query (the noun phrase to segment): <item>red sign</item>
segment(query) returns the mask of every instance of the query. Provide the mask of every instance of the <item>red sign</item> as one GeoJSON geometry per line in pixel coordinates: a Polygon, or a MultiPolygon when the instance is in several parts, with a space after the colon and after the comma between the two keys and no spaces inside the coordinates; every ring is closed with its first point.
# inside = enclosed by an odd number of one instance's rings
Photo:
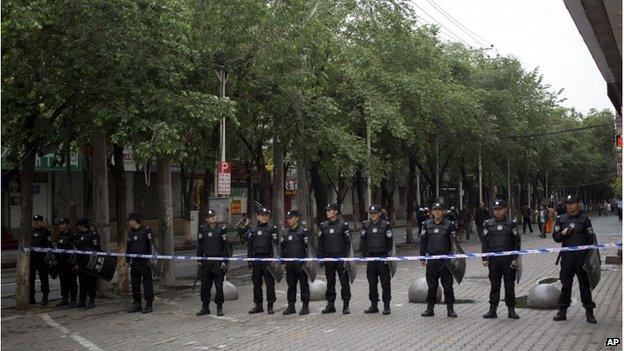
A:
{"type": "Polygon", "coordinates": [[[229,195],[231,191],[231,164],[227,162],[219,162],[218,167],[218,195],[229,195]]]}
{"type": "Polygon", "coordinates": [[[622,149],[623,143],[622,139],[622,135],[621,134],[617,134],[619,135],[616,135],[616,145],[618,149],[622,149]]]}

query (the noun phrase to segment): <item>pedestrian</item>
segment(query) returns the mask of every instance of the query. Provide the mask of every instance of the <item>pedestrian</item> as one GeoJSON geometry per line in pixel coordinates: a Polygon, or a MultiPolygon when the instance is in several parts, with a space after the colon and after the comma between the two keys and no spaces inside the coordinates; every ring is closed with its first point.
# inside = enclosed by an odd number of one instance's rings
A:
{"type": "Polygon", "coordinates": [[[620,200],[617,201],[617,207],[618,219],[621,223],[622,219],[622,201],[620,200]]]}
{"type": "Polygon", "coordinates": [[[465,233],[466,242],[470,242],[470,235],[472,231],[472,210],[467,207],[469,206],[467,206],[462,209],[461,214],[462,223],[463,223],[462,227],[465,233]]]}
{"type": "MultiPolygon", "coordinates": [[[[422,224],[423,229],[420,234],[420,256],[439,255],[448,255],[452,253],[452,242],[455,238],[456,234],[456,227],[454,223],[444,217],[444,206],[440,203],[435,203],[431,206],[434,218],[426,221],[422,224]]],[[[455,300],[453,288],[453,277],[448,267],[448,263],[449,259],[437,259],[429,260],[421,259],[421,265],[426,267],[426,279],[428,287],[427,302],[427,308],[420,316],[427,317],[434,316],[434,307],[436,302],[439,283],[441,281],[444,292],[444,298],[447,308],[447,316],[453,318],[458,317],[453,308],[455,300]]]]}
{"type": "Polygon", "coordinates": [[[546,228],[546,224],[548,216],[548,213],[545,206],[541,203],[538,215],[538,224],[540,231],[540,236],[541,238],[545,238],[546,228]]]}
{"type": "Polygon", "coordinates": [[[206,212],[205,219],[205,224],[202,224],[198,232],[197,255],[195,256],[202,257],[213,258],[209,260],[200,260],[198,264],[201,280],[201,296],[202,308],[195,314],[198,316],[211,314],[209,307],[211,295],[211,289],[214,284],[215,288],[215,294],[214,301],[217,307],[217,316],[223,316],[223,304],[224,300],[223,285],[224,277],[227,266],[227,261],[215,258],[224,258],[229,257],[228,246],[227,227],[223,224],[219,224],[215,209],[210,209],[206,212]]]}
{"type": "Polygon", "coordinates": [[[531,219],[531,210],[528,205],[529,204],[525,204],[522,208],[521,212],[522,216],[523,226],[523,234],[526,234],[526,231],[527,225],[530,233],[533,233],[531,219]]]}
{"type": "MultiPolygon", "coordinates": [[[[370,205],[369,210],[370,219],[364,222],[360,242],[360,247],[363,257],[389,257],[393,247],[393,235],[390,223],[381,219],[381,207],[378,205],[370,205]]],[[[382,300],[384,304],[383,314],[388,316],[391,312],[390,306],[391,296],[391,277],[389,263],[388,261],[369,261],[367,264],[367,278],[369,285],[369,298],[371,305],[364,313],[379,313],[378,304],[379,299],[377,287],[379,281],[381,281],[382,293],[382,300]]]]}
{"type": "Polygon", "coordinates": [[[490,218],[490,215],[489,210],[486,206],[484,202],[480,202],[480,206],[475,212],[475,225],[477,229],[477,233],[479,237],[480,240],[483,241],[483,226],[485,221],[490,218]]]}
{"type": "MultiPolygon", "coordinates": [[[[247,244],[247,257],[252,258],[269,258],[274,256],[275,247],[278,243],[278,228],[268,221],[271,211],[263,206],[256,210],[256,215],[257,223],[249,228],[246,236],[247,244]]],[[[274,304],[276,300],[275,289],[275,281],[274,277],[270,271],[271,267],[271,262],[251,261],[247,264],[252,270],[253,296],[254,307],[249,312],[249,314],[261,313],[264,312],[263,303],[263,293],[262,289],[263,279],[266,286],[267,308],[268,314],[274,314],[274,304]]]]}
{"type": "MultiPolygon", "coordinates": [[[[67,253],[56,253],[56,260],[58,267],[61,292],[61,301],[55,306],[60,307],[72,308],[76,306],[78,289],[77,274],[73,269],[76,255],[67,253]]],[[[57,245],[57,249],[70,250],[75,250],[77,246],[79,239],[78,235],[70,230],[70,220],[66,218],[58,218],[57,225],[59,229],[59,239],[57,245]]]]}
{"type": "Polygon", "coordinates": [[[552,234],[554,226],[555,221],[557,216],[552,204],[552,203],[547,206],[547,219],[545,232],[548,234],[552,234]]]}
{"type": "MultiPolygon", "coordinates": [[[[140,312],[145,314],[153,312],[153,301],[154,297],[153,288],[152,271],[149,258],[126,257],[126,263],[130,263],[131,281],[133,300],[133,305],[128,311],[129,313],[140,312]],[[143,285],[146,304],[144,308],[142,307],[141,284],[143,285]]],[[[130,213],[128,217],[128,226],[129,230],[126,250],[126,254],[130,254],[151,255],[153,251],[152,249],[153,233],[151,227],[143,225],[141,216],[137,213],[130,213]]]]}
{"type": "MultiPolygon", "coordinates": [[[[483,258],[483,265],[489,269],[489,278],[491,286],[489,299],[490,309],[483,317],[487,319],[493,318],[497,318],[497,310],[500,299],[501,279],[504,281],[505,295],[505,302],[508,309],[508,318],[515,319],[520,318],[515,311],[515,283],[518,265],[518,255],[507,255],[505,256],[492,256],[483,258]]],[[[521,250],[520,237],[515,220],[508,217],[507,207],[504,200],[496,200],[493,206],[494,218],[487,220],[484,226],[484,240],[482,244],[482,252],[500,252],[504,251],[521,250]]]]}
{"type": "MultiPolygon", "coordinates": [[[[83,268],[85,268],[90,258],[90,256],[82,254],[77,257],[77,263],[74,267],[74,271],[79,271],[78,275],[79,281],[79,302],[78,307],[82,307],[90,309],[95,307],[95,300],[98,282],[98,278],[87,273],[83,268]],[[89,303],[86,302],[87,297],[89,297],[89,303]]],[[[78,239],[77,250],[86,251],[101,251],[101,243],[99,234],[91,229],[90,221],[86,218],[82,218],[77,221],[78,235],[78,239]]]]}
{"type": "MultiPolygon", "coordinates": [[[[348,224],[339,218],[340,210],[340,204],[336,203],[332,203],[325,206],[327,221],[321,222],[318,240],[318,258],[343,258],[347,257],[351,246],[351,236],[348,224]]],[[[351,295],[348,266],[347,261],[327,261],[320,264],[325,270],[325,275],[327,282],[326,296],[327,305],[322,311],[323,314],[332,313],[336,312],[335,306],[336,292],[336,274],[341,284],[341,298],[343,302],[342,314],[349,314],[349,303],[351,295]]]]}
{"type": "MultiPolygon", "coordinates": [[[[300,223],[300,215],[298,210],[291,210],[286,213],[286,225],[282,232],[281,243],[280,241],[281,256],[285,258],[306,258],[309,254],[309,239],[310,237],[308,229],[300,223]]],[[[296,313],[295,306],[296,301],[297,283],[300,287],[302,306],[299,315],[305,315],[309,314],[309,306],[310,294],[308,280],[308,276],[304,270],[303,265],[303,261],[293,261],[284,263],[283,268],[286,272],[288,289],[287,293],[288,307],[283,311],[283,315],[287,315],[296,313]]]]}
{"type": "MultiPolygon", "coordinates": [[[[565,251],[560,253],[557,261],[561,261],[560,279],[562,286],[559,298],[559,311],[552,319],[556,321],[567,320],[567,310],[571,302],[571,294],[574,276],[576,275],[579,285],[580,295],[582,303],[586,311],[586,322],[594,324],[597,322],[592,312],[596,306],[592,299],[590,283],[587,271],[585,269],[586,259],[588,252],[586,249],[579,251],[565,251]]],[[[596,243],[590,218],[584,212],[580,210],[579,203],[579,196],[571,194],[566,197],[566,207],[567,213],[557,218],[553,234],[553,239],[557,242],[562,243],[562,247],[590,245],[596,243]]]]}
{"type": "MultiPolygon", "coordinates": [[[[48,305],[49,285],[49,264],[46,259],[48,253],[31,251],[30,256],[29,276],[30,298],[30,304],[36,304],[35,293],[35,277],[37,273],[39,276],[42,297],[41,305],[48,305]]],[[[52,242],[52,236],[49,230],[44,227],[44,217],[38,214],[33,216],[32,227],[33,227],[30,242],[30,246],[34,248],[49,248],[53,247],[52,242]]]]}
{"type": "Polygon", "coordinates": [[[422,223],[424,223],[428,218],[428,214],[424,207],[420,207],[418,211],[417,216],[418,233],[420,233],[422,230],[422,223]]]}

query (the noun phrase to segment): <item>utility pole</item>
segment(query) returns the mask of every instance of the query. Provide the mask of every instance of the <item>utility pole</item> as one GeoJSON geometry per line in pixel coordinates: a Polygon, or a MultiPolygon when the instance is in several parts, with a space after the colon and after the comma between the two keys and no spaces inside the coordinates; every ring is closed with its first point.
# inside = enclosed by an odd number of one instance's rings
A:
{"type": "Polygon", "coordinates": [[[416,196],[417,202],[419,206],[423,203],[421,203],[420,184],[420,176],[418,173],[416,176],[416,196]]]}
{"type": "Polygon", "coordinates": [[[367,209],[371,206],[372,202],[371,179],[371,128],[369,118],[366,118],[366,129],[367,136],[366,134],[367,144],[367,182],[366,203],[367,209]]]}
{"type": "MultiPolygon", "coordinates": [[[[220,143],[220,161],[225,163],[226,157],[226,122],[225,117],[222,117],[220,124],[220,135],[219,139],[220,143]]],[[[220,65],[222,66],[218,66],[215,72],[220,82],[220,86],[219,93],[220,99],[225,99],[225,93],[226,85],[228,78],[228,74],[224,66],[220,65]]],[[[214,188],[214,196],[218,198],[218,167],[215,167],[214,188]]]]}
{"type": "Polygon", "coordinates": [[[436,188],[435,191],[436,201],[439,201],[439,190],[440,186],[439,181],[440,183],[439,166],[439,138],[437,134],[436,133],[435,146],[435,161],[436,165],[435,178],[435,184],[436,188]]]}
{"type": "Polygon", "coordinates": [[[478,173],[479,193],[479,205],[480,207],[482,202],[483,204],[483,193],[482,170],[482,163],[481,152],[479,152],[478,161],[478,173]]]}

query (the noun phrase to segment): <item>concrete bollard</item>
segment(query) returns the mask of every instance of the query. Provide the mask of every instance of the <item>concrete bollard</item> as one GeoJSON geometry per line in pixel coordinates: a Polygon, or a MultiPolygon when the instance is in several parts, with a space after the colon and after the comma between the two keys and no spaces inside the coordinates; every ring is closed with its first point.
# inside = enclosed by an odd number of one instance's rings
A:
{"type": "Polygon", "coordinates": [[[325,295],[327,287],[327,285],[325,281],[316,278],[314,282],[309,282],[310,296],[310,300],[313,301],[318,301],[325,300],[325,295]]]}
{"type": "MultiPolygon", "coordinates": [[[[224,300],[229,301],[233,300],[237,300],[239,297],[237,287],[230,282],[226,280],[223,283],[224,300]]],[[[211,290],[211,301],[214,301],[216,290],[214,284],[211,290]]]]}
{"type": "Polygon", "coordinates": [[[539,284],[532,288],[527,297],[527,307],[531,308],[542,309],[557,309],[559,296],[561,292],[559,288],[552,284],[539,284]]]}
{"type": "MultiPolygon", "coordinates": [[[[426,303],[426,301],[428,290],[428,286],[425,278],[418,278],[412,283],[410,285],[408,289],[408,294],[409,302],[414,303],[426,303]]],[[[439,284],[438,288],[436,300],[437,303],[441,302],[442,298],[442,289],[439,284]]]]}

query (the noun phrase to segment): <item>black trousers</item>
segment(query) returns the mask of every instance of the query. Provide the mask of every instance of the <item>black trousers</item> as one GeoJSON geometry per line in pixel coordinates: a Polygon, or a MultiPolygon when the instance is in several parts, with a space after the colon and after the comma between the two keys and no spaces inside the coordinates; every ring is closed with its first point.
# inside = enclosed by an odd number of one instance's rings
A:
{"type": "Polygon", "coordinates": [[[526,233],[526,227],[528,226],[530,233],[533,233],[532,225],[531,223],[531,219],[529,218],[524,217],[523,220],[523,233],[526,233]]]}
{"type": "Polygon", "coordinates": [[[367,278],[369,285],[369,299],[372,303],[376,304],[379,300],[378,289],[377,291],[378,282],[381,281],[382,293],[382,300],[385,304],[389,304],[391,300],[391,289],[390,278],[391,280],[389,265],[382,261],[371,261],[367,263],[367,278]]]}
{"type": "Polygon", "coordinates": [[[301,293],[301,300],[305,303],[309,302],[310,298],[310,293],[308,281],[308,277],[302,267],[304,263],[298,262],[286,262],[286,276],[288,288],[287,293],[287,300],[290,305],[296,303],[296,295],[297,283],[301,284],[300,285],[301,293]]]}
{"type": "Polygon", "coordinates": [[[80,287],[79,288],[79,297],[80,301],[85,301],[87,296],[92,300],[95,300],[97,288],[97,282],[98,278],[84,273],[78,273],[79,283],[80,287]]]}
{"type": "Polygon", "coordinates": [[[587,273],[583,268],[585,262],[587,251],[579,251],[577,252],[561,252],[561,261],[560,280],[562,284],[561,293],[559,299],[559,307],[566,308],[570,306],[573,281],[574,276],[576,275],[579,285],[581,300],[585,308],[594,308],[595,304],[592,299],[591,289],[587,273]]]}
{"type": "Polygon", "coordinates": [[[514,256],[502,256],[498,257],[488,257],[489,279],[491,284],[490,297],[490,304],[498,306],[500,301],[501,278],[503,280],[505,289],[505,300],[506,306],[513,307],[516,305],[515,298],[515,288],[516,270],[510,267],[511,263],[515,258],[514,256]]]}
{"type": "Polygon", "coordinates": [[[143,283],[145,301],[149,302],[153,301],[154,297],[153,289],[152,272],[151,268],[145,263],[131,263],[131,280],[133,300],[136,303],[140,303],[142,298],[141,293],[141,283],[143,283]]]}
{"type": "Polygon", "coordinates": [[[336,275],[337,273],[341,286],[341,296],[342,300],[348,302],[351,297],[349,276],[348,271],[345,267],[345,262],[328,262],[323,262],[325,269],[325,274],[327,282],[326,300],[330,302],[334,302],[336,298],[336,275]]]}
{"type": "Polygon", "coordinates": [[[263,300],[263,293],[262,289],[263,279],[266,286],[267,303],[273,303],[276,301],[275,288],[275,281],[273,277],[268,268],[270,263],[268,262],[252,262],[252,271],[253,293],[253,300],[255,304],[262,304],[263,300]]]}
{"type": "Polygon", "coordinates": [[[71,299],[71,301],[76,301],[78,292],[77,273],[73,271],[70,266],[63,266],[59,267],[59,275],[61,294],[63,300],[71,299]]]}
{"type": "Polygon", "coordinates": [[[45,253],[32,252],[30,259],[30,270],[29,274],[30,288],[30,298],[34,300],[36,291],[35,284],[36,274],[38,273],[40,281],[41,292],[45,295],[49,295],[49,268],[48,264],[44,261],[45,253]]]}
{"type": "Polygon", "coordinates": [[[224,273],[221,267],[222,261],[202,261],[201,266],[201,298],[202,304],[207,306],[209,304],[211,295],[211,289],[214,283],[215,289],[215,295],[214,302],[218,305],[224,302],[223,284],[224,278],[224,273]]]}
{"type": "Polygon", "coordinates": [[[444,297],[445,303],[454,303],[455,301],[453,286],[453,277],[447,265],[448,260],[444,259],[438,259],[436,260],[427,260],[426,273],[426,278],[428,286],[427,302],[430,304],[435,304],[437,297],[437,293],[439,284],[439,280],[441,281],[444,293],[444,297]]]}

